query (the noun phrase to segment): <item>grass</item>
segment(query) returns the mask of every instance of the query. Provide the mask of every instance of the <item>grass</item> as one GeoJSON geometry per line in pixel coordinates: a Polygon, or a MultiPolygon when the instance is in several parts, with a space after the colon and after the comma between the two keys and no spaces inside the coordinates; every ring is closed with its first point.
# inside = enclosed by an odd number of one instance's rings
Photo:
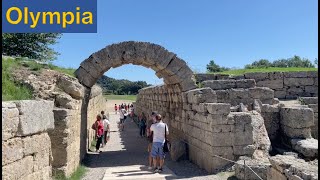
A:
{"type": "Polygon", "coordinates": [[[74,73],[75,71],[75,69],[71,68],[64,68],[56,66],[52,64],[48,64],[49,69],[57,71],[62,73],[67,74],[73,77],[75,77],[74,73]]]}
{"type": "Polygon", "coordinates": [[[15,83],[12,78],[11,73],[13,70],[19,66],[18,62],[12,58],[2,58],[2,99],[3,101],[20,100],[24,100],[33,99],[32,95],[32,91],[26,86],[18,83],[15,83]]]}
{"type": "Polygon", "coordinates": [[[54,180],[80,180],[84,175],[87,171],[86,167],[82,165],[80,165],[72,175],[68,178],[65,177],[62,173],[58,173],[55,175],[53,177],[54,180]]]}
{"type": "Polygon", "coordinates": [[[106,99],[109,100],[123,100],[136,101],[137,95],[105,95],[106,99]]]}
{"type": "Polygon", "coordinates": [[[297,67],[283,68],[272,67],[268,68],[264,68],[246,69],[240,69],[232,70],[216,73],[214,74],[220,74],[237,75],[242,75],[246,73],[257,72],[289,72],[306,71],[316,71],[319,69],[315,68],[301,68],[297,67]]]}

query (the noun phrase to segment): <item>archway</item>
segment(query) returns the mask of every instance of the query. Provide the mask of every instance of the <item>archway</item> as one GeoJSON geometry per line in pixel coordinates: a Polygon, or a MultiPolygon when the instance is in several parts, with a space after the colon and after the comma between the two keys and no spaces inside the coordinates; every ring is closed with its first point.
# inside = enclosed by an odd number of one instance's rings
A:
{"type": "Polygon", "coordinates": [[[186,91],[195,88],[195,81],[193,78],[193,74],[192,70],[188,67],[185,61],[181,59],[175,54],[158,45],[146,42],[139,42],[129,41],[110,45],[93,54],[88,58],[81,63],[79,68],[75,72],[76,76],[81,84],[89,88],[91,88],[102,75],[111,68],[115,68],[125,64],[129,64],[140,65],[154,70],[159,78],[163,78],[166,85],[179,84],[182,91],[186,91]]]}
{"type": "MultiPolygon", "coordinates": [[[[80,156],[82,160],[86,154],[87,146],[87,130],[88,124],[87,120],[88,104],[90,98],[91,88],[102,75],[111,68],[115,68],[127,64],[138,65],[153,69],[156,73],[157,77],[164,79],[164,88],[168,90],[167,93],[171,94],[171,99],[163,105],[166,106],[168,110],[172,109],[174,113],[169,113],[167,116],[173,117],[173,121],[175,116],[181,117],[182,107],[182,101],[175,101],[176,98],[182,94],[180,93],[196,88],[192,70],[187,65],[185,61],[181,59],[175,54],[158,45],[146,42],[140,42],[128,41],[110,45],[91,55],[81,63],[79,68],[75,72],[76,77],[83,86],[86,87],[86,92],[82,102],[81,113],[81,125],[80,156]]],[[[171,122],[169,122],[170,127],[171,122]]]]}

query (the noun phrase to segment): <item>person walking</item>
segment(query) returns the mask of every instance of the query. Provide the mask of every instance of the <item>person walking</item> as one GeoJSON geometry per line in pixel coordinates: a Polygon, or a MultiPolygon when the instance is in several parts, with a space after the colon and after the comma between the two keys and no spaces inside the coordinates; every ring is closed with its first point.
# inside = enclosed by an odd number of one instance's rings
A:
{"type": "Polygon", "coordinates": [[[103,140],[103,144],[105,145],[108,141],[110,137],[110,122],[108,118],[108,117],[104,119],[103,120],[104,133],[103,140]]]}
{"type": "Polygon", "coordinates": [[[99,115],[97,115],[95,125],[96,131],[95,129],[96,133],[96,140],[97,138],[96,147],[96,152],[100,152],[99,153],[102,151],[99,151],[101,143],[102,143],[102,141],[104,130],[102,119],[102,117],[99,113],[99,115]]]}
{"type": "Polygon", "coordinates": [[[156,115],[159,114],[155,111],[154,110],[151,114],[151,118],[149,114],[149,118],[150,117],[147,123],[147,128],[146,126],[147,133],[148,145],[147,150],[149,154],[148,159],[149,166],[148,169],[151,170],[152,168],[152,161],[153,159],[151,155],[152,144],[153,140],[153,135],[151,131],[150,130],[151,125],[155,123],[156,123],[156,115]]]}
{"type": "Polygon", "coordinates": [[[124,106],[121,106],[120,113],[119,111],[120,115],[120,127],[119,131],[124,131],[124,123],[127,116],[127,111],[126,111],[124,106]]]}
{"type": "Polygon", "coordinates": [[[115,114],[117,114],[118,108],[117,104],[115,104],[114,109],[115,110],[115,114]]]}
{"type": "Polygon", "coordinates": [[[141,138],[145,137],[146,123],[146,117],[144,113],[145,112],[142,112],[139,118],[139,124],[140,132],[140,136],[141,138]]]}
{"type": "Polygon", "coordinates": [[[150,130],[153,134],[153,141],[152,146],[151,155],[153,159],[153,168],[154,172],[158,172],[161,173],[163,169],[165,154],[163,150],[164,144],[166,139],[168,138],[165,136],[169,134],[169,130],[167,124],[163,123],[162,118],[160,114],[158,114],[157,113],[156,118],[157,123],[151,125],[150,130]],[[159,167],[157,167],[157,158],[159,158],[159,167]]]}

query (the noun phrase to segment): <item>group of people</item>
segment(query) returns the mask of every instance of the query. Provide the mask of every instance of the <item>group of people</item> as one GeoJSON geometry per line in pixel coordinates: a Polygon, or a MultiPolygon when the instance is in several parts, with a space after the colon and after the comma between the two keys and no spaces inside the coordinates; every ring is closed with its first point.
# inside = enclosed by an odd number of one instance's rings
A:
{"type": "MultiPolygon", "coordinates": [[[[163,171],[163,168],[165,156],[165,151],[166,141],[168,140],[169,130],[167,124],[163,122],[162,117],[158,112],[155,111],[150,114],[148,120],[146,116],[143,112],[138,116],[139,121],[140,135],[142,137],[146,137],[148,141],[148,145],[147,149],[148,153],[148,161],[149,165],[148,169],[160,173],[163,171]]],[[[97,142],[96,145],[96,151],[100,153],[100,147],[102,144],[102,147],[107,143],[110,137],[110,122],[108,117],[104,113],[104,111],[101,111],[101,114],[97,115],[97,120],[92,126],[96,133],[97,142]]],[[[120,116],[119,131],[124,131],[124,123],[129,113],[125,108],[125,105],[121,105],[119,109],[120,116]]]]}
{"type": "Polygon", "coordinates": [[[133,104],[127,103],[129,104],[123,103],[120,105],[115,104],[114,108],[115,112],[115,114],[118,114],[116,113],[122,109],[125,109],[127,111],[133,112],[134,107],[133,104]]]}
{"type": "Polygon", "coordinates": [[[96,130],[95,131],[96,139],[97,139],[96,146],[96,152],[102,152],[98,149],[100,149],[100,147],[104,147],[108,141],[110,137],[110,124],[109,117],[105,115],[105,112],[103,111],[102,110],[100,115],[99,113],[96,117],[96,120],[94,124],[92,125],[92,129],[96,130]]]}
{"type": "Polygon", "coordinates": [[[148,159],[149,165],[148,169],[161,173],[163,170],[163,168],[165,156],[164,147],[165,149],[165,142],[168,138],[169,130],[167,124],[164,123],[160,114],[155,111],[153,112],[152,112],[148,122],[145,113],[142,112],[139,118],[140,137],[147,137],[148,141],[148,151],[149,155],[148,159]]]}

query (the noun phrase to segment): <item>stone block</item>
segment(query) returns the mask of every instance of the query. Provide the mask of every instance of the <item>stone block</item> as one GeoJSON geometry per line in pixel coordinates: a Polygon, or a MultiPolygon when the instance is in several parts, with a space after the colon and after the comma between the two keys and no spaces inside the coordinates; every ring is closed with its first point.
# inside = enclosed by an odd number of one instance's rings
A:
{"type": "Polygon", "coordinates": [[[215,155],[227,157],[230,156],[228,157],[232,156],[232,155],[234,151],[232,147],[230,146],[228,147],[211,147],[212,149],[212,155],[215,155]]]}
{"type": "Polygon", "coordinates": [[[214,147],[228,146],[232,146],[234,141],[234,134],[229,132],[225,133],[212,133],[213,140],[212,145],[214,147]]]}
{"type": "Polygon", "coordinates": [[[216,103],[217,101],[216,93],[210,88],[199,88],[201,89],[197,89],[191,90],[187,92],[188,102],[191,103],[197,104],[202,103],[216,103]]]}
{"type": "Polygon", "coordinates": [[[236,80],[209,80],[207,81],[203,81],[202,83],[204,87],[208,87],[214,90],[221,90],[234,88],[238,87],[236,85],[236,80]]]}
{"type": "Polygon", "coordinates": [[[247,156],[251,157],[256,149],[254,145],[243,145],[237,146],[239,145],[234,145],[233,148],[233,154],[237,156],[247,156]]]}
{"type": "Polygon", "coordinates": [[[274,97],[274,91],[272,89],[264,87],[258,87],[254,88],[250,88],[249,91],[249,97],[250,97],[254,99],[258,99],[262,100],[269,99],[273,99],[274,97]]]}
{"type": "Polygon", "coordinates": [[[284,85],[287,86],[303,86],[314,85],[314,79],[310,78],[285,78],[284,81],[284,85]]]}
{"type": "Polygon", "coordinates": [[[51,148],[51,140],[48,134],[46,133],[41,133],[43,134],[39,134],[31,136],[26,137],[22,139],[23,145],[23,150],[24,156],[30,155],[41,152],[45,152],[48,153],[48,152],[51,148]]]}
{"type": "Polygon", "coordinates": [[[318,156],[318,140],[311,138],[309,139],[293,139],[291,140],[291,144],[294,150],[295,150],[300,153],[305,157],[310,158],[317,158],[318,156]]]}
{"type": "Polygon", "coordinates": [[[9,102],[11,101],[6,102],[2,101],[2,108],[15,108],[16,106],[17,105],[13,102],[9,102]]]}
{"type": "Polygon", "coordinates": [[[256,86],[256,83],[254,79],[242,79],[240,80],[236,80],[236,88],[252,88],[256,86]]]}
{"type": "Polygon", "coordinates": [[[6,140],[15,136],[18,130],[19,120],[19,112],[17,108],[2,108],[2,140],[6,140]]]}
{"type": "Polygon", "coordinates": [[[280,113],[281,118],[280,119],[280,123],[286,126],[288,126],[292,128],[306,128],[310,127],[314,125],[314,115],[312,109],[308,108],[300,107],[282,107],[280,113]]]}
{"type": "Polygon", "coordinates": [[[214,126],[215,125],[233,124],[234,124],[233,118],[232,120],[231,118],[229,119],[226,115],[216,114],[208,114],[207,117],[207,121],[210,125],[210,127],[214,126]]]}
{"type": "Polygon", "coordinates": [[[35,171],[39,171],[50,165],[50,157],[51,155],[49,151],[43,151],[39,152],[35,154],[34,153],[34,157],[33,170],[35,171]]]}
{"type": "Polygon", "coordinates": [[[299,97],[299,99],[301,102],[301,103],[306,105],[313,104],[318,104],[318,97],[299,97]]]}
{"type": "Polygon", "coordinates": [[[274,93],[274,97],[277,98],[281,99],[285,99],[286,95],[286,91],[280,90],[275,90],[274,93]]]}
{"type": "Polygon", "coordinates": [[[251,129],[251,131],[247,130],[249,131],[236,131],[234,134],[234,140],[233,145],[237,146],[242,145],[249,145],[253,144],[253,133],[251,129]]]}
{"type": "Polygon", "coordinates": [[[284,73],[284,77],[289,78],[304,78],[308,77],[308,74],[310,74],[306,71],[302,71],[298,72],[282,72],[284,73]]]}
{"type": "Polygon", "coordinates": [[[228,115],[230,113],[230,109],[231,105],[226,103],[206,103],[206,105],[207,109],[210,114],[217,114],[228,115]]]}
{"type": "Polygon", "coordinates": [[[234,125],[216,125],[212,126],[212,132],[216,133],[225,132],[232,132],[234,128],[234,125]]]}
{"type": "Polygon", "coordinates": [[[2,141],[2,166],[6,165],[13,162],[23,158],[23,144],[21,139],[19,138],[14,138],[6,141],[2,141]]]}
{"type": "Polygon", "coordinates": [[[247,73],[244,75],[246,79],[255,79],[256,81],[256,82],[267,79],[268,77],[268,73],[255,72],[253,73],[247,73]]]}
{"type": "Polygon", "coordinates": [[[260,180],[260,178],[265,179],[267,179],[267,169],[270,165],[271,164],[267,161],[258,160],[250,159],[245,159],[246,167],[242,164],[244,164],[244,160],[238,160],[236,164],[235,165],[235,173],[236,177],[240,180],[246,180],[244,179],[253,180],[260,180]],[[246,166],[248,166],[256,173],[254,173],[246,166]],[[256,176],[258,175],[259,177],[256,176]]]}
{"type": "Polygon", "coordinates": [[[305,92],[311,93],[312,94],[316,94],[317,96],[318,92],[318,86],[305,86],[305,92]]]}
{"type": "Polygon", "coordinates": [[[268,167],[267,172],[267,179],[270,180],[268,179],[273,180],[273,179],[277,180],[287,180],[287,178],[284,174],[280,172],[276,169],[272,167],[268,167]]]}
{"type": "Polygon", "coordinates": [[[269,72],[268,74],[268,78],[271,80],[276,80],[283,79],[284,75],[283,72],[269,72]]]}
{"type": "Polygon", "coordinates": [[[309,128],[292,128],[288,126],[282,125],[281,127],[283,131],[283,133],[287,136],[291,138],[309,138],[313,137],[311,135],[311,129],[309,128]]]}
{"type": "Polygon", "coordinates": [[[51,101],[43,101],[24,100],[26,101],[21,101],[17,102],[17,106],[19,110],[20,116],[20,120],[19,124],[18,135],[23,136],[30,135],[45,131],[49,129],[53,129],[54,127],[54,122],[53,109],[54,103],[51,101]],[[34,109],[36,109],[39,111],[34,111],[34,109]]]}
{"type": "Polygon", "coordinates": [[[268,80],[258,81],[256,85],[259,87],[267,87],[273,89],[282,89],[284,87],[283,84],[283,80],[281,79],[278,79],[274,80],[268,80]]]}
{"type": "Polygon", "coordinates": [[[29,175],[27,174],[31,174],[33,171],[33,158],[32,156],[28,156],[16,161],[12,163],[5,166],[2,166],[2,179],[4,180],[23,179],[25,179],[22,177],[29,175]]]}
{"type": "Polygon", "coordinates": [[[228,92],[230,91],[222,90],[217,90],[215,91],[217,95],[217,102],[220,103],[229,103],[230,101],[229,94],[228,92]]]}

